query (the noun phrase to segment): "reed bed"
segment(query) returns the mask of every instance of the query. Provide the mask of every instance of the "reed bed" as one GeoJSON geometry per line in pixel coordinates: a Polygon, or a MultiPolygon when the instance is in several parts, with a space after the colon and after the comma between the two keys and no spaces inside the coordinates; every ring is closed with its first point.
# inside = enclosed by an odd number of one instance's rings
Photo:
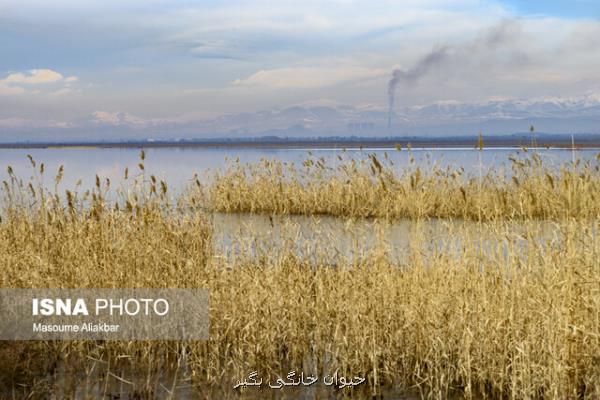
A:
{"type": "MultiPolygon", "coordinates": [[[[490,239],[484,248],[477,244],[482,234],[449,224],[447,237],[455,240],[452,253],[442,243],[431,247],[427,232],[416,218],[410,246],[404,262],[392,262],[384,238],[375,247],[352,259],[341,257],[334,263],[300,253],[295,242],[264,250],[240,243],[242,250],[228,257],[214,250],[212,218],[198,201],[203,195],[195,192],[170,195],[167,185],[143,174],[143,162],[132,184],[111,192],[109,183],[97,178],[96,187],[87,192],[59,194],[39,184],[28,185],[13,175],[4,185],[0,231],[0,287],[204,287],[210,289],[210,340],[194,342],[10,342],[1,344],[3,395],[39,398],[74,396],[75,389],[56,385],[57,369],[73,370],[74,383],[100,369],[102,381],[129,386],[136,398],[177,397],[176,393],[156,383],[165,371],[188,382],[200,398],[235,398],[252,395],[251,390],[233,391],[233,384],[253,370],[265,377],[285,376],[290,370],[321,374],[336,372],[368,379],[356,392],[338,391],[330,396],[364,398],[379,395],[383,388],[416,393],[424,398],[446,399],[453,394],[468,398],[599,398],[600,392],[600,223],[599,219],[563,218],[555,222],[554,235],[539,241],[534,227],[515,232],[505,219],[480,220],[479,227],[490,239]]],[[[596,180],[572,176],[554,185],[596,186],[596,180]]],[[[577,193],[577,207],[592,207],[592,192],[577,193]]],[[[580,208],[577,217],[595,215],[595,209],[580,208]]],[[[549,203],[542,194],[538,193],[538,202],[549,203]]]]}
{"type": "Polygon", "coordinates": [[[215,176],[209,192],[211,204],[214,210],[222,212],[243,212],[277,214],[300,214],[305,215],[324,214],[343,217],[374,217],[390,219],[430,217],[434,218],[491,219],[526,219],[597,218],[600,214],[600,154],[594,162],[574,162],[556,167],[545,164],[536,152],[510,158],[502,171],[485,171],[480,167],[479,174],[466,174],[463,168],[441,168],[435,164],[425,166],[416,164],[412,155],[409,167],[398,170],[387,156],[379,160],[374,153],[359,161],[341,156],[334,162],[327,163],[324,158],[308,158],[300,165],[265,159],[254,164],[231,163],[227,170],[215,176]]]}

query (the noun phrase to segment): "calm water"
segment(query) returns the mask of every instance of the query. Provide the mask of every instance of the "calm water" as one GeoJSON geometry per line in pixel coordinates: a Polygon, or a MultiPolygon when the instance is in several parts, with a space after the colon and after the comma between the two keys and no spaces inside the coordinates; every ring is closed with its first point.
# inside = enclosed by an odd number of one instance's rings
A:
{"type": "MultiPolygon", "coordinates": [[[[213,238],[215,255],[231,261],[238,257],[246,260],[253,255],[270,256],[279,254],[274,249],[284,249],[290,251],[314,265],[345,265],[356,260],[368,258],[371,251],[384,252],[390,261],[399,265],[405,265],[416,252],[435,261],[437,255],[443,254],[458,262],[464,257],[464,248],[470,249],[481,257],[505,257],[509,255],[523,257],[523,262],[528,255],[528,247],[534,245],[545,252],[560,249],[563,244],[563,234],[555,221],[537,220],[493,223],[454,219],[450,220],[438,219],[384,221],[373,219],[349,219],[326,216],[307,216],[297,215],[273,216],[257,214],[229,214],[215,213],[212,217],[214,233],[213,238]]],[[[592,237],[597,237],[598,224],[590,223],[589,227],[592,237]]]]}
{"type": "MultiPolygon", "coordinates": [[[[172,189],[180,189],[190,182],[196,172],[203,180],[214,171],[223,170],[229,162],[238,158],[242,162],[256,162],[262,159],[276,159],[286,162],[298,164],[309,157],[316,158],[323,157],[329,166],[334,166],[340,162],[338,158],[361,160],[374,153],[383,160],[386,153],[396,169],[401,170],[409,166],[411,155],[419,166],[434,163],[440,166],[463,167],[467,172],[476,173],[481,165],[483,170],[492,169],[496,170],[504,168],[508,163],[508,155],[523,155],[522,151],[504,148],[492,149],[485,149],[481,152],[470,148],[454,149],[413,149],[411,154],[405,149],[399,151],[392,149],[310,149],[262,149],[198,148],[156,148],[146,150],[146,172],[167,181],[172,189]]],[[[29,153],[38,164],[44,162],[46,171],[44,181],[53,186],[53,179],[60,165],[64,165],[65,173],[63,180],[65,187],[72,187],[79,178],[84,188],[91,187],[97,174],[102,178],[109,178],[113,184],[118,184],[122,181],[125,168],[129,166],[130,176],[138,173],[139,150],[127,148],[117,149],[77,148],[72,149],[0,149],[0,179],[6,179],[7,166],[12,166],[17,176],[25,180],[32,176],[33,170],[27,157],[29,153]]],[[[577,150],[574,155],[571,150],[549,149],[541,149],[537,151],[546,164],[555,166],[571,161],[574,156],[583,160],[593,160],[600,150],[596,149],[577,150]]]]}

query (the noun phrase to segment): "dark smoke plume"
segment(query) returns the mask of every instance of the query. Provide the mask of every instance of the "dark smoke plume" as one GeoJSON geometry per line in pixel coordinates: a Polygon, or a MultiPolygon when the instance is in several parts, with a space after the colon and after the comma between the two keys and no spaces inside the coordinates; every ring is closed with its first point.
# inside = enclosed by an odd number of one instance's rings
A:
{"type": "Polygon", "coordinates": [[[444,47],[433,51],[424,57],[411,68],[407,70],[396,69],[392,71],[392,77],[388,84],[388,95],[389,107],[388,128],[391,124],[391,117],[395,101],[395,92],[398,84],[411,84],[416,82],[423,76],[433,67],[445,60],[448,54],[448,47],[444,47]]]}
{"type": "MultiPolygon", "coordinates": [[[[506,20],[486,31],[485,31],[471,42],[461,46],[443,46],[432,51],[424,57],[419,60],[415,65],[408,69],[396,69],[392,71],[392,76],[388,84],[388,102],[389,106],[388,123],[388,128],[391,127],[391,122],[393,110],[395,103],[395,93],[398,85],[407,86],[415,83],[424,76],[431,70],[442,64],[446,63],[450,58],[459,58],[465,61],[467,57],[476,58],[495,51],[500,47],[514,39],[520,34],[520,26],[516,21],[510,20],[506,20]]],[[[513,58],[523,60],[523,54],[513,54],[513,58]]]]}

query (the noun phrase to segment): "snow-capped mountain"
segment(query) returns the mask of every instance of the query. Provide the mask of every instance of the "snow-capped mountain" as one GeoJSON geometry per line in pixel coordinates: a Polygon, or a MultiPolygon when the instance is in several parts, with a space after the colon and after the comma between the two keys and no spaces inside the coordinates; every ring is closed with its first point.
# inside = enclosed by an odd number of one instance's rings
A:
{"type": "Polygon", "coordinates": [[[440,102],[411,108],[403,111],[408,119],[422,120],[434,120],[438,119],[465,120],[511,119],[534,118],[562,118],[585,117],[600,117],[600,94],[591,94],[580,98],[571,98],[549,97],[524,100],[502,99],[489,101],[481,103],[465,103],[452,101],[440,102]]]}
{"type": "Polygon", "coordinates": [[[316,105],[306,104],[283,108],[276,108],[255,113],[248,113],[224,115],[212,120],[196,122],[189,127],[200,132],[220,132],[234,136],[266,134],[313,135],[350,135],[429,134],[467,134],[477,130],[485,129],[489,134],[505,134],[527,131],[530,124],[534,124],[540,132],[557,133],[584,132],[589,133],[600,133],[600,94],[593,94],[578,98],[563,98],[553,97],[522,100],[516,99],[494,99],[479,103],[469,103],[454,101],[442,101],[430,104],[395,110],[392,115],[391,126],[388,126],[389,112],[385,106],[354,106],[342,104],[316,105]]]}
{"type": "MultiPolygon", "coordinates": [[[[148,119],[120,111],[96,111],[86,120],[67,125],[53,123],[45,128],[46,135],[57,140],[69,139],[82,134],[90,134],[106,140],[147,138],[160,139],[226,137],[234,138],[263,136],[300,137],[337,136],[470,135],[481,131],[487,134],[510,134],[528,131],[530,125],[534,125],[539,133],[600,133],[600,94],[589,94],[578,98],[551,97],[528,99],[494,99],[478,103],[444,101],[394,110],[391,116],[391,125],[387,125],[390,115],[385,105],[370,105],[356,106],[327,101],[319,101],[253,112],[226,114],[210,119],[187,121],[173,119],[148,119]]],[[[27,137],[29,127],[23,123],[21,129],[13,123],[4,126],[0,123],[0,132],[22,132],[21,137],[27,137]]],[[[39,132],[39,122],[32,126],[39,132]]]]}

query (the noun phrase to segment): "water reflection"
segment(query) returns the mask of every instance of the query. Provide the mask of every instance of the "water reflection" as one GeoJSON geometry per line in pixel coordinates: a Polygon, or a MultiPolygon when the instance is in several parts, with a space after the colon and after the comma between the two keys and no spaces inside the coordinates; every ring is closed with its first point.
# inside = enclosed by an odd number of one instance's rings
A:
{"type": "Polygon", "coordinates": [[[544,220],[481,222],[455,219],[451,220],[435,219],[390,221],[371,219],[344,219],[327,216],[275,216],[260,214],[227,214],[217,213],[213,215],[215,253],[229,260],[236,257],[245,258],[267,254],[277,255],[278,249],[289,249],[313,264],[328,264],[334,266],[341,261],[345,264],[362,259],[376,251],[386,254],[391,263],[406,264],[416,254],[434,259],[441,254],[458,262],[463,257],[466,249],[482,256],[489,255],[508,257],[516,254],[526,257],[529,252],[525,251],[529,245],[550,250],[560,248],[562,240],[560,223],[544,220]]]}

